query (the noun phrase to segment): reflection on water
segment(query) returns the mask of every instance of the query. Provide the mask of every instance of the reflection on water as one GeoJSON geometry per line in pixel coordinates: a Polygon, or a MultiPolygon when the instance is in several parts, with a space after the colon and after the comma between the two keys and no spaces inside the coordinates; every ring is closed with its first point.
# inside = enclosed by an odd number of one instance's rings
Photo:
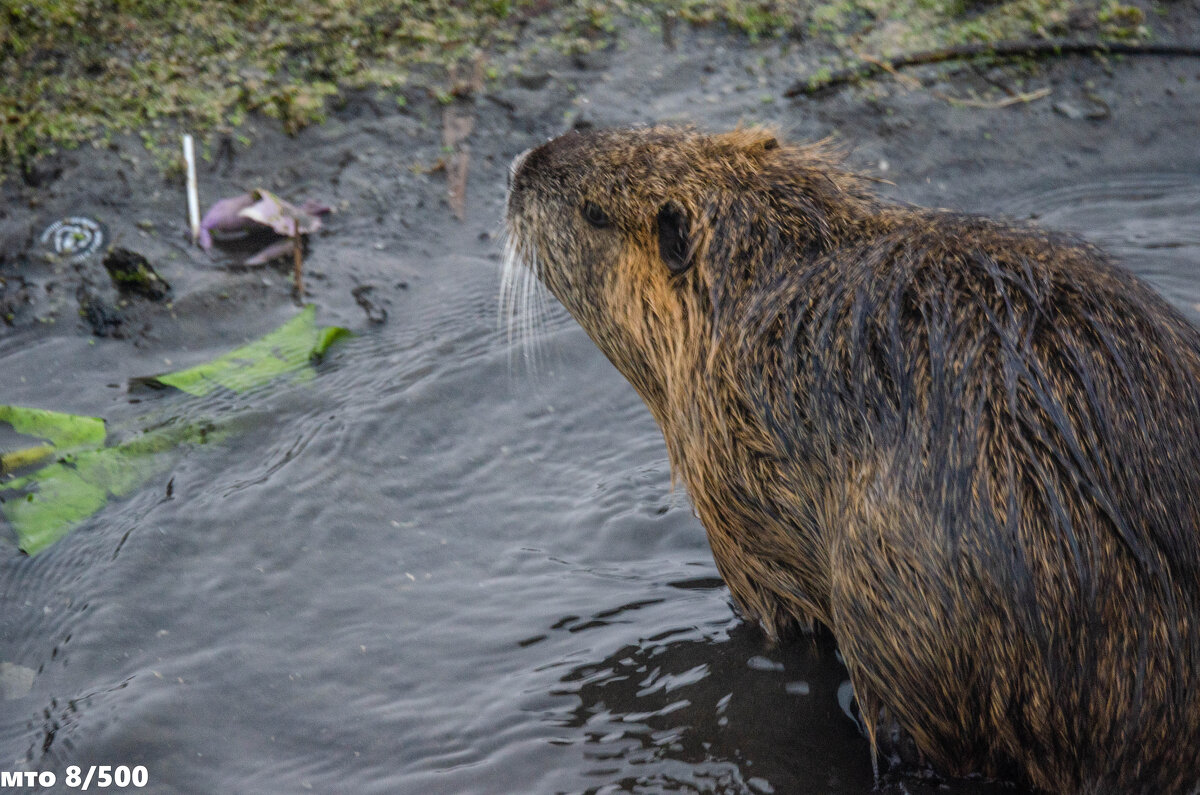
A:
{"type": "MultiPolygon", "coordinates": [[[[700,528],[681,493],[672,493],[661,437],[636,395],[561,311],[553,307],[539,342],[537,377],[526,378],[495,323],[497,279],[488,246],[461,230],[430,263],[431,284],[389,321],[332,351],[313,381],[257,397],[244,435],[190,452],[162,481],[110,506],[57,546],[31,561],[5,547],[0,559],[0,662],[35,672],[31,684],[7,690],[0,706],[0,768],[61,769],[67,764],[144,764],[155,792],[359,792],[867,792],[873,783],[867,746],[839,701],[846,675],[828,638],[796,638],[774,648],[733,615],[700,528]]],[[[1071,229],[1107,245],[1196,320],[1200,293],[1200,183],[1153,176],[1011,199],[998,210],[1071,229]]],[[[123,389],[109,388],[128,348],[53,337],[0,346],[10,387],[0,401],[110,416],[140,413],[123,389]],[[43,372],[47,359],[76,374],[70,379],[43,372]]],[[[888,784],[897,791],[981,792],[983,786],[907,780],[888,784]]],[[[195,408],[164,395],[155,408],[185,414],[195,408]]],[[[162,363],[133,362],[127,374],[159,371],[162,363]]],[[[221,350],[187,352],[197,362],[221,350]]]]}
{"type": "Polygon", "coordinates": [[[759,632],[736,622],[715,633],[698,634],[681,630],[618,649],[603,660],[580,665],[567,672],[556,695],[574,695],[579,703],[556,720],[565,730],[561,743],[582,744],[589,767],[583,772],[603,782],[591,790],[630,792],[677,791],[731,791],[772,792],[782,781],[790,792],[801,786],[810,791],[863,792],[872,786],[870,766],[862,764],[867,744],[840,709],[836,691],[823,685],[846,678],[829,638],[806,639],[774,649],[764,649],[759,632]]]}
{"type": "Polygon", "coordinates": [[[1119,177],[1104,183],[1085,183],[1020,197],[1002,206],[1003,211],[1015,218],[1031,218],[1045,227],[1074,231],[1111,252],[1127,267],[1147,280],[1195,323],[1200,318],[1200,184],[1195,177],[1168,174],[1119,177]]]}

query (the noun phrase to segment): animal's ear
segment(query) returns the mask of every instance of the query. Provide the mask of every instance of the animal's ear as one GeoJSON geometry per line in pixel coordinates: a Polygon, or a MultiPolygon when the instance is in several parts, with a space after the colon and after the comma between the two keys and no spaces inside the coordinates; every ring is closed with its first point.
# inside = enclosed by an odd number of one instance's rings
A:
{"type": "Polygon", "coordinates": [[[685,271],[691,266],[694,255],[694,249],[689,218],[685,208],[674,201],[668,201],[661,206],[657,216],[657,224],[660,255],[672,274],[679,274],[685,271]]]}
{"type": "Polygon", "coordinates": [[[778,149],[780,145],[778,139],[772,130],[759,127],[751,127],[749,128],[741,128],[715,136],[716,140],[733,150],[737,150],[756,155],[771,150],[778,149]]]}

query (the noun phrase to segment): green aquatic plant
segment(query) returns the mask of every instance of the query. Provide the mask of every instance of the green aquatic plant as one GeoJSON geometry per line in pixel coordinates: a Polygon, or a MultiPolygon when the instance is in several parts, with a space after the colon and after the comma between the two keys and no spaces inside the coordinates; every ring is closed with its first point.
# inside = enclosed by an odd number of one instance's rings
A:
{"type": "MultiPolygon", "coordinates": [[[[115,443],[104,419],[34,408],[0,405],[0,420],[20,434],[42,440],[37,444],[0,454],[0,476],[9,475],[10,479],[0,481],[0,513],[15,533],[19,548],[30,556],[48,548],[115,498],[126,497],[169,468],[179,450],[212,441],[232,433],[232,417],[173,418],[169,420],[141,419],[147,429],[115,443]],[[12,473],[33,469],[27,474],[11,477],[12,473]]],[[[263,337],[207,363],[184,370],[135,380],[134,384],[173,389],[195,396],[205,396],[222,389],[242,394],[289,374],[294,381],[314,378],[312,365],[332,344],[350,334],[345,328],[316,326],[315,307],[310,305],[294,318],[263,337]]]]}

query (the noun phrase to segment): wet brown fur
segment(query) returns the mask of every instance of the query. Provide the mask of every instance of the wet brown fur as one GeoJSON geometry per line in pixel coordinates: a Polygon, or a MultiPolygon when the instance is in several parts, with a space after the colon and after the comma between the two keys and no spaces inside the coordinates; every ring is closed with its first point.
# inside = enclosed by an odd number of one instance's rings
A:
{"type": "Polygon", "coordinates": [[[655,128],[566,135],[530,152],[514,169],[507,216],[512,243],[645,400],[663,430],[673,470],[686,484],[722,575],[741,608],[772,634],[820,621],[836,636],[874,740],[878,721],[896,722],[943,773],[1016,777],[1043,789],[1066,792],[1189,792],[1200,777],[1200,334],[1154,292],[1085,242],[1034,228],[886,203],[820,147],[781,146],[770,132],[746,130],[711,136],[688,130],[655,128]],[[660,236],[662,207],[684,218],[687,268],[672,274],[660,236]],[[589,201],[612,222],[599,229],[582,215],[589,201]]]}

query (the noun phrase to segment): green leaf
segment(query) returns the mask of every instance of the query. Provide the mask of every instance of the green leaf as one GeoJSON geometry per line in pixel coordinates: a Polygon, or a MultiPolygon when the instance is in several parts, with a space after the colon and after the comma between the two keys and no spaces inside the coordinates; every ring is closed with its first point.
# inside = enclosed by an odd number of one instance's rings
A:
{"type": "Polygon", "coordinates": [[[6,499],[3,505],[4,516],[16,532],[20,548],[28,554],[33,555],[55,542],[83,520],[102,508],[107,503],[108,495],[104,490],[90,483],[76,469],[57,462],[16,483],[18,489],[28,486],[35,486],[36,490],[22,496],[6,499]]]}
{"type": "Polygon", "coordinates": [[[189,369],[138,380],[138,382],[156,386],[169,386],[196,396],[204,396],[221,387],[240,393],[261,385],[280,375],[297,370],[306,365],[315,357],[319,357],[334,342],[351,333],[345,329],[337,327],[317,328],[315,321],[315,307],[309,304],[299,315],[260,339],[209,362],[189,369]]]}
{"type": "MultiPolygon", "coordinates": [[[[126,496],[166,469],[173,459],[166,454],[187,443],[203,443],[228,434],[231,417],[219,418],[221,429],[210,422],[166,425],[110,447],[102,447],[107,437],[104,420],[43,410],[0,405],[0,420],[10,423],[17,432],[48,439],[51,443],[0,455],[0,471],[30,466],[57,454],[57,460],[28,475],[0,483],[0,512],[14,529],[21,549],[32,556],[49,546],[105,506],[110,499],[126,496]]],[[[315,374],[305,366],[351,332],[339,327],[318,328],[315,323],[315,307],[307,306],[299,315],[260,339],[198,367],[140,380],[151,385],[169,386],[200,397],[222,387],[240,393],[288,373],[310,378],[315,374]]]]}
{"type": "Polygon", "coordinates": [[[96,446],[104,443],[106,436],[105,422],[101,419],[34,408],[0,405],[0,421],[8,423],[16,432],[45,439],[56,447],[65,448],[84,446],[96,446]]]}
{"type": "Polygon", "coordinates": [[[33,555],[48,547],[102,508],[113,498],[126,496],[169,467],[172,459],[160,454],[174,450],[183,443],[199,443],[215,439],[207,423],[168,428],[141,435],[117,446],[84,451],[63,457],[27,476],[0,484],[0,491],[6,493],[0,511],[16,533],[20,548],[28,554],[33,555]]]}
{"type": "Polygon", "coordinates": [[[353,336],[353,333],[346,329],[341,327],[332,326],[320,329],[318,334],[316,343],[313,348],[312,352],[312,356],[318,358],[322,356],[332,344],[344,338],[353,336]]]}

